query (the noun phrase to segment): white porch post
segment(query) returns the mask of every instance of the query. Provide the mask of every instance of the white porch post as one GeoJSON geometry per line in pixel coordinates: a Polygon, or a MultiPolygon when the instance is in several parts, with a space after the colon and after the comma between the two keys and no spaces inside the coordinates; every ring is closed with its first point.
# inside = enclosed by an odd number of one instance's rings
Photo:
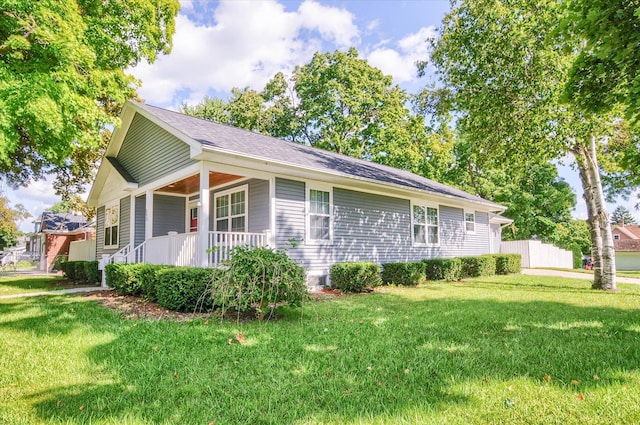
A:
{"type": "Polygon", "coordinates": [[[145,194],[145,199],[146,203],[145,208],[146,209],[145,214],[146,217],[145,222],[145,240],[151,239],[153,235],[153,190],[147,190],[145,194]]]}
{"type": "Polygon", "coordinates": [[[198,214],[198,223],[199,245],[198,249],[199,263],[201,266],[205,267],[209,266],[207,250],[209,247],[208,242],[210,202],[209,183],[209,167],[206,166],[205,162],[202,162],[200,172],[200,202],[198,214]]]}
{"type": "MultiPolygon", "coordinates": [[[[130,253],[132,253],[135,246],[135,217],[136,213],[135,206],[135,197],[132,193],[130,196],[130,226],[129,243],[131,248],[130,253]]],[[[132,258],[128,258],[127,261],[129,262],[132,258]]]]}
{"type": "Polygon", "coordinates": [[[269,210],[270,218],[269,222],[271,227],[267,233],[267,237],[266,244],[272,248],[276,248],[276,178],[272,176],[269,180],[269,210]]]}

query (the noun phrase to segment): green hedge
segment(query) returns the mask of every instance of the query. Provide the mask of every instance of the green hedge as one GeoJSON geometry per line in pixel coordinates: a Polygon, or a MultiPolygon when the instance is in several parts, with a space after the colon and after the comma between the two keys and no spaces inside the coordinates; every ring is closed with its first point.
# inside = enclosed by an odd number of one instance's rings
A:
{"type": "Polygon", "coordinates": [[[576,269],[581,269],[582,267],[582,257],[583,255],[580,246],[575,242],[571,242],[567,247],[568,250],[572,251],[573,255],[573,268],[576,269]]]}
{"type": "Polygon", "coordinates": [[[213,269],[189,267],[172,267],[157,271],[158,283],[156,289],[156,293],[157,301],[159,305],[170,310],[183,312],[208,311],[212,309],[213,305],[210,288],[213,273],[213,269]]]}
{"type": "Polygon", "coordinates": [[[101,280],[101,275],[98,269],[98,261],[60,261],[57,266],[68,279],[76,282],[93,283],[99,283],[101,280]]]}
{"type": "Polygon", "coordinates": [[[425,272],[427,280],[435,280],[458,281],[462,279],[462,261],[458,258],[434,258],[432,259],[427,259],[423,260],[425,267],[425,272]]]}
{"type": "Polygon", "coordinates": [[[115,263],[109,264],[105,267],[106,279],[106,283],[109,287],[113,287],[120,295],[125,295],[142,296],[151,301],[157,301],[156,294],[156,290],[159,280],[158,273],[163,270],[173,268],[173,266],[149,264],[138,264],[115,263]]]}
{"type": "Polygon", "coordinates": [[[496,263],[495,274],[504,275],[516,273],[520,273],[521,269],[521,254],[493,254],[489,256],[494,258],[496,263]]]}
{"type": "Polygon", "coordinates": [[[380,286],[382,282],[380,276],[380,268],[377,264],[370,262],[354,262],[350,263],[346,262],[344,263],[338,263],[333,265],[330,270],[330,277],[333,287],[344,292],[365,292],[367,288],[380,286]]]}
{"type": "Polygon", "coordinates": [[[405,263],[387,263],[383,264],[381,277],[383,284],[391,284],[407,286],[416,286],[426,280],[425,271],[425,264],[422,262],[409,262],[405,263]]]}
{"type": "Polygon", "coordinates": [[[496,271],[496,261],[494,257],[489,255],[482,255],[484,256],[464,257],[460,257],[462,264],[462,278],[470,277],[489,276],[495,275],[496,271]]]}

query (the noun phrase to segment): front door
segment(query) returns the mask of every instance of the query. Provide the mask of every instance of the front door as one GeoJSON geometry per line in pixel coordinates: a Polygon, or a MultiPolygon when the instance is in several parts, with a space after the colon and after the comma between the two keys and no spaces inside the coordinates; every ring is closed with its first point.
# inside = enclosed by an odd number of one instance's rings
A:
{"type": "Polygon", "coordinates": [[[197,202],[194,202],[189,204],[188,213],[188,218],[187,216],[188,222],[189,232],[197,232],[198,230],[198,207],[197,202]]]}

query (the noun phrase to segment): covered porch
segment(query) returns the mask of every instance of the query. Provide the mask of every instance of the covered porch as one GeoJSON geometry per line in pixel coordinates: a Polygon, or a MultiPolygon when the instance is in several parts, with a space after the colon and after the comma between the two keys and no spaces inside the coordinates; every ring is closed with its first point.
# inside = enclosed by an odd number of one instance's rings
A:
{"type": "Polygon", "coordinates": [[[213,267],[230,258],[230,253],[235,247],[272,245],[272,229],[270,216],[271,204],[271,180],[218,171],[199,163],[199,170],[186,170],[180,175],[171,177],[154,189],[134,191],[126,201],[105,209],[104,220],[105,248],[110,245],[109,238],[113,239],[113,245],[118,245],[118,251],[103,254],[101,261],[104,265],[112,262],[163,264],[167,265],[213,267]]]}

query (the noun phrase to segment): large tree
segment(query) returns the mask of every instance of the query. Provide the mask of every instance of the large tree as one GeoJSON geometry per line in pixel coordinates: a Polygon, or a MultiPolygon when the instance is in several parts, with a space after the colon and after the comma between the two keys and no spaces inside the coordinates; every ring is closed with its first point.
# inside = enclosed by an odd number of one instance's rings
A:
{"type": "Polygon", "coordinates": [[[619,205],[614,210],[611,216],[611,224],[636,224],[636,220],[631,213],[625,206],[619,205]]]}
{"type": "Polygon", "coordinates": [[[563,21],[564,5],[554,0],[528,1],[469,0],[453,2],[451,11],[445,18],[431,56],[447,92],[442,104],[453,109],[458,115],[456,127],[465,138],[471,142],[477,158],[487,167],[492,163],[508,164],[516,174],[531,165],[571,155],[578,170],[584,191],[595,267],[593,288],[615,289],[615,261],[612,236],[599,169],[598,154],[605,141],[615,136],[612,127],[616,121],[611,117],[583,112],[570,103],[563,103],[562,91],[580,43],[571,38],[549,36],[546,29],[555,28],[563,21]]]}
{"type": "Polygon", "coordinates": [[[51,172],[59,174],[63,182],[58,190],[64,195],[81,189],[91,178],[91,170],[103,141],[101,131],[107,126],[116,124],[120,108],[125,100],[135,97],[137,81],[123,70],[145,60],[153,63],[158,53],[169,53],[179,5],[177,0],[98,1],[88,0],[5,0],[0,7],[0,171],[12,186],[24,185],[51,172]]]}
{"type": "Polygon", "coordinates": [[[636,1],[622,0],[571,0],[566,3],[568,12],[560,27],[561,34],[571,37],[576,37],[583,41],[578,56],[571,66],[568,80],[565,85],[567,96],[580,107],[593,112],[603,112],[621,106],[626,110],[628,117],[635,121],[640,120],[640,3],[636,1]]]}
{"type": "Polygon", "coordinates": [[[2,250],[6,247],[12,246],[16,244],[18,233],[17,222],[32,216],[26,210],[22,204],[17,204],[12,208],[8,200],[5,196],[0,196],[0,250],[2,250]]]}
{"type": "Polygon", "coordinates": [[[452,154],[453,138],[450,131],[431,132],[426,128],[423,116],[409,109],[409,95],[379,70],[360,57],[354,48],[346,52],[316,53],[309,63],[296,68],[289,80],[281,73],[275,75],[260,92],[249,88],[233,89],[230,99],[206,98],[196,106],[183,105],[181,109],[188,114],[225,123],[303,144],[408,170],[437,180],[455,161],[452,154]]]}

